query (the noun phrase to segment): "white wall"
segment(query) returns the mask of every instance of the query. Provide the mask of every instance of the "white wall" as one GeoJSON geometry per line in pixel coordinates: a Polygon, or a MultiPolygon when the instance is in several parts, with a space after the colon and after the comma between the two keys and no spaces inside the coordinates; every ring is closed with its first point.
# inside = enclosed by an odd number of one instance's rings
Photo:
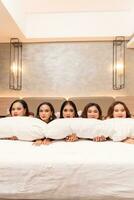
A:
{"type": "Polygon", "coordinates": [[[134,49],[127,49],[126,54],[126,87],[122,90],[116,91],[112,89],[112,42],[65,42],[61,43],[47,43],[25,44],[23,46],[23,89],[19,91],[8,90],[9,68],[9,44],[0,44],[0,96],[60,96],[64,97],[79,96],[93,96],[104,95],[108,96],[129,95],[134,95],[134,49]]]}

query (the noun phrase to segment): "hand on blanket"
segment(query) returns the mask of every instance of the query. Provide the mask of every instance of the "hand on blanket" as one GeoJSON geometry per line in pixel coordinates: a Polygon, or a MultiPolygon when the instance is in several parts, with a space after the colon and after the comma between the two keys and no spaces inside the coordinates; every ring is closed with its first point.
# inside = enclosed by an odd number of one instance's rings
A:
{"type": "Polygon", "coordinates": [[[40,146],[42,144],[47,145],[53,142],[51,141],[53,140],[51,140],[47,138],[46,138],[42,140],[41,139],[39,140],[35,140],[37,141],[33,142],[33,145],[38,146],[40,146]]]}
{"type": "Polygon", "coordinates": [[[42,142],[42,144],[47,145],[51,144],[52,142],[52,140],[48,138],[45,138],[42,142]]]}
{"type": "Polygon", "coordinates": [[[73,142],[78,140],[79,139],[75,133],[72,133],[72,134],[66,137],[65,140],[67,142],[73,142]]]}
{"type": "Polygon", "coordinates": [[[13,136],[6,139],[13,140],[17,140],[19,139],[15,136],[13,136]]]}
{"type": "Polygon", "coordinates": [[[101,142],[106,141],[106,137],[102,135],[101,136],[97,136],[93,138],[93,141],[97,142],[101,142]]]}
{"type": "Polygon", "coordinates": [[[122,141],[129,144],[134,144],[134,138],[126,138],[126,139],[122,141]]]}
{"type": "Polygon", "coordinates": [[[33,142],[33,145],[38,146],[40,146],[42,144],[42,140],[40,139],[41,140],[37,140],[33,142]]]}

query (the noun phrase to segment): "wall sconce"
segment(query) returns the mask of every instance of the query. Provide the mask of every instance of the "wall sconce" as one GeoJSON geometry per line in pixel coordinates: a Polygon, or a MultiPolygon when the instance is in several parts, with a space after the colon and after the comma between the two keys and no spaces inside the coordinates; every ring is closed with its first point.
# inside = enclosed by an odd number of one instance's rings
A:
{"type": "Polygon", "coordinates": [[[9,83],[9,88],[15,90],[21,90],[22,88],[22,44],[19,40],[18,38],[11,38],[10,41],[10,66],[9,83]]]}
{"type": "Polygon", "coordinates": [[[113,89],[115,90],[119,90],[124,88],[125,86],[125,37],[123,36],[117,36],[113,42],[113,89]]]}

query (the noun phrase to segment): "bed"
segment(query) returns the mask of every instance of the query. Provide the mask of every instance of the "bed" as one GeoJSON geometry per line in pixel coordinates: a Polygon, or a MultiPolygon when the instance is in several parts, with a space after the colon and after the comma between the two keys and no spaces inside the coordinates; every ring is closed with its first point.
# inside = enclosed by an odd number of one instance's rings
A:
{"type": "Polygon", "coordinates": [[[134,199],[134,146],[120,142],[114,142],[110,141],[97,143],[89,140],[81,140],[71,143],[63,141],[57,141],[47,146],[43,145],[38,147],[31,144],[32,142],[1,140],[0,141],[0,200],[9,199],[22,199],[65,200],[127,200],[134,199]]]}

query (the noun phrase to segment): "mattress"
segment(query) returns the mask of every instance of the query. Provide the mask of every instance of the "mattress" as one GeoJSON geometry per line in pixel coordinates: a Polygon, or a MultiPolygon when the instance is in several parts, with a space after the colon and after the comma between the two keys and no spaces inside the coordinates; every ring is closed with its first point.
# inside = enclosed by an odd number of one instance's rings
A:
{"type": "Polygon", "coordinates": [[[134,146],[130,144],[124,144],[126,143],[107,141],[109,142],[94,142],[87,140],[80,140],[80,141],[71,143],[63,141],[56,141],[49,145],[35,146],[31,142],[0,140],[0,199],[23,199],[64,200],[96,200],[100,199],[107,200],[118,200],[123,199],[125,200],[134,199],[134,146]]]}

